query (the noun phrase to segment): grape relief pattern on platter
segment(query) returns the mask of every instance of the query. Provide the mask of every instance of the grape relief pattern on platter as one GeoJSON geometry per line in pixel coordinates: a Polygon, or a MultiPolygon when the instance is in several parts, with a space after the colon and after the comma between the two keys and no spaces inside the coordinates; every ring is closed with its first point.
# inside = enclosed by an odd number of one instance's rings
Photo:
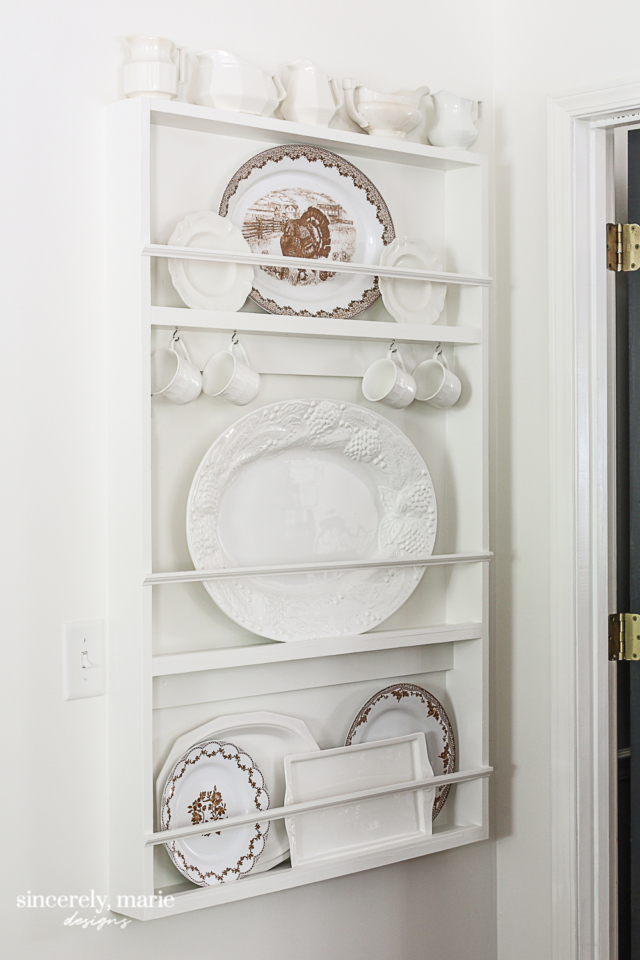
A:
{"type": "MultiPolygon", "coordinates": [[[[263,775],[251,757],[232,743],[217,741],[203,741],[190,748],[174,766],[165,786],[161,802],[160,825],[161,831],[173,828],[174,806],[176,792],[185,773],[196,764],[215,759],[227,762],[240,773],[241,779],[246,781],[253,795],[253,803],[257,811],[261,812],[269,808],[270,800],[263,775]]],[[[180,840],[170,842],[165,845],[171,859],[179,871],[190,880],[200,886],[209,886],[238,879],[251,871],[263,851],[270,826],[269,822],[256,822],[246,841],[246,846],[235,863],[221,864],[216,869],[202,870],[185,849],[180,840]]],[[[188,808],[193,825],[225,818],[228,814],[226,806],[218,789],[214,786],[212,790],[203,792],[188,808]]],[[[222,832],[216,831],[217,837],[222,832]]]]}
{"type": "MultiPolygon", "coordinates": [[[[266,406],[245,416],[217,439],[205,456],[193,480],[187,512],[187,531],[190,552],[196,569],[220,569],[230,565],[218,536],[217,523],[222,495],[240,469],[259,458],[273,456],[292,447],[336,451],[356,464],[366,464],[377,486],[381,516],[377,537],[376,558],[423,557],[432,553],[436,532],[437,516],[435,495],[429,472],[414,446],[400,430],[378,414],[353,404],[321,400],[297,400],[266,406]]],[[[240,579],[205,582],[205,587],[224,612],[251,632],[280,641],[362,633],[388,617],[410,596],[425,571],[422,567],[382,568],[370,570],[335,571],[298,587],[294,577],[240,579]]]]}

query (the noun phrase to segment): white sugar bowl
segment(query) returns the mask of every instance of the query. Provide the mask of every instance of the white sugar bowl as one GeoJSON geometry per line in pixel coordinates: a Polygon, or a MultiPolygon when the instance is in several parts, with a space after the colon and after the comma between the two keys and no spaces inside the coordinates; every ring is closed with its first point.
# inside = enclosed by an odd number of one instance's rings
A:
{"type": "Polygon", "coordinates": [[[227,51],[219,50],[208,50],[197,55],[199,69],[193,95],[196,103],[207,106],[262,116],[270,116],[279,104],[286,97],[286,92],[277,74],[270,74],[260,68],[246,62],[227,51]]]}

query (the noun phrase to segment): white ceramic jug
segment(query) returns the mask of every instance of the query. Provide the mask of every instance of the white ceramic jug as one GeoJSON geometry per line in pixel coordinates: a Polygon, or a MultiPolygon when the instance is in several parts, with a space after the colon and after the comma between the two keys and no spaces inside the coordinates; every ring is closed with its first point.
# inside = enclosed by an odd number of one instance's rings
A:
{"type": "Polygon", "coordinates": [[[337,81],[330,77],[315,64],[308,60],[301,59],[287,64],[288,76],[285,83],[286,97],[279,108],[285,120],[316,125],[328,125],[342,104],[342,95],[337,81]]]}
{"type": "Polygon", "coordinates": [[[346,109],[352,120],[372,135],[402,139],[422,121],[422,114],[419,107],[421,99],[429,93],[429,88],[424,86],[412,91],[399,91],[395,93],[379,93],[352,79],[348,78],[343,80],[343,85],[346,109]]]}
{"type": "Polygon", "coordinates": [[[433,146],[467,149],[474,143],[479,134],[473,122],[478,119],[478,105],[476,101],[469,100],[443,90],[433,95],[436,114],[435,121],[428,134],[429,141],[433,146]]]}
{"type": "Polygon", "coordinates": [[[227,51],[217,50],[208,50],[197,55],[199,69],[193,97],[197,103],[207,106],[268,117],[286,96],[286,91],[277,75],[271,75],[263,70],[244,61],[227,51]]]}
{"type": "Polygon", "coordinates": [[[130,49],[130,62],[124,66],[124,92],[127,97],[150,96],[165,99],[172,99],[177,96],[179,84],[185,81],[185,50],[175,46],[171,40],[164,38],[135,35],[126,38],[130,49]]]}

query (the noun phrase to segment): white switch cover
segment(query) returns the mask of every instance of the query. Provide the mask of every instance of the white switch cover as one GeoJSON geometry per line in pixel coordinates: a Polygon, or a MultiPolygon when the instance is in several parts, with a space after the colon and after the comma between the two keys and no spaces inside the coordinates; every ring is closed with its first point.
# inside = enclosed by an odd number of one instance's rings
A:
{"type": "Polygon", "coordinates": [[[104,620],[91,620],[72,622],[63,624],[63,699],[67,700],[99,696],[106,693],[105,644],[104,640],[105,626],[104,620]]]}

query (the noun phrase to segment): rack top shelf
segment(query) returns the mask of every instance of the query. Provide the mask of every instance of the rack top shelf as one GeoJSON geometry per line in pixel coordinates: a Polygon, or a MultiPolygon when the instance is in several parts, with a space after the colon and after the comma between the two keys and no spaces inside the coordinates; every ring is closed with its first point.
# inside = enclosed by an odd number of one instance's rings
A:
{"type": "Polygon", "coordinates": [[[320,126],[305,125],[270,117],[266,118],[179,102],[141,98],[125,102],[149,105],[151,124],[259,140],[269,143],[289,142],[320,145],[328,149],[358,157],[366,157],[442,170],[447,170],[482,165],[482,155],[466,151],[438,148],[419,143],[371,136],[320,126]]]}

